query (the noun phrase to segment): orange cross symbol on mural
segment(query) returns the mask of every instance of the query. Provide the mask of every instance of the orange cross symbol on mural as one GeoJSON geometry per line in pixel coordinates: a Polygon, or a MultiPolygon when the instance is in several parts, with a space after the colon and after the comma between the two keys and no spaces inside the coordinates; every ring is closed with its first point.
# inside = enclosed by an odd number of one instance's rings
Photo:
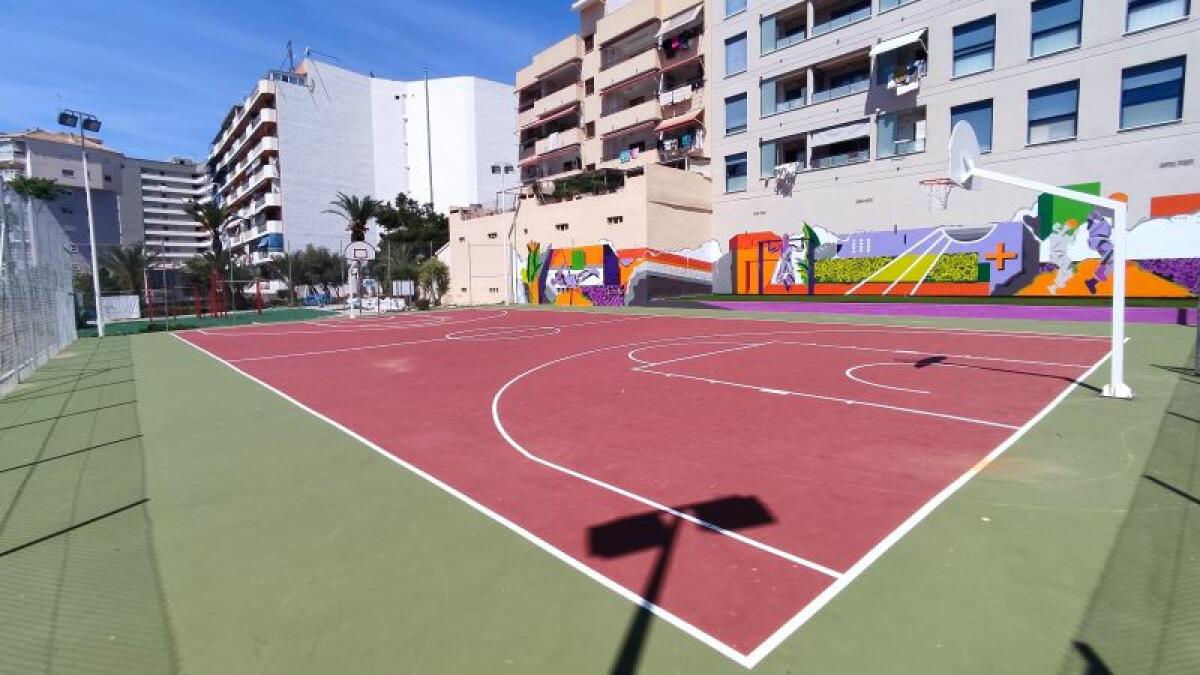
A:
{"type": "Polygon", "coordinates": [[[1005,269],[1007,260],[1015,260],[1018,256],[1016,252],[1008,252],[1004,242],[997,243],[995,252],[987,254],[983,257],[987,260],[994,262],[998,271],[1002,271],[1005,269]]]}

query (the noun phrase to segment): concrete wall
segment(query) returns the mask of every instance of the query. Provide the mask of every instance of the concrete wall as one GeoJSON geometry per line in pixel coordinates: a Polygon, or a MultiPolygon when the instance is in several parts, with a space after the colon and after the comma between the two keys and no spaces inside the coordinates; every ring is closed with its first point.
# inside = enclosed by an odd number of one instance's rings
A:
{"type": "Polygon", "coordinates": [[[1007,219],[1036,200],[1035,194],[993,183],[974,193],[955,192],[946,213],[929,213],[917,180],[946,175],[951,106],[993,99],[993,151],[983,157],[988,167],[1059,185],[1100,181],[1104,191],[1129,193],[1132,222],[1147,218],[1151,196],[1195,192],[1200,183],[1196,121],[1200,120],[1200,49],[1196,45],[1195,3],[1188,21],[1125,35],[1125,2],[1085,2],[1081,48],[1030,60],[1030,3],[1026,0],[965,3],[954,0],[919,0],[765,56],[759,56],[759,18],[801,3],[773,1],[752,3],[748,12],[723,20],[723,11],[709,11],[712,82],[718,85],[708,119],[714,148],[714,230],[719,241],[742,231],[796,231],[803,220],[841,234],[863,229],[982,223],[1007,219]],[[759,81],[830,59],[921,28],[928,28],[929,71],[916,94],[901,97],[875,84],[866,92],[767,117],[760,118],[759,81]],[[760,142],[865,118],[872,122],[872,160],[867,163],[800,173],[791,197],[776,196],[773,184],[760,180],[760,142]],[[1119,131],[1121,69],[1180,55],[1188,56],[1183,122],[1133,131],[1119,131]],[[1035,146],[1026,145],[1028,90],[1077,78],[1081,80],[1078,139],[1035,146]],[[893,159],[877,159],[875,119],[879,113],[924,105],[927,115],[927,151],[893,159]],[[994,70],[952,80],[953,27],[994,13],[998,19],[994,70]],[[748,33],[748,72],[726,78],[723,72],[724,39],[744,31],[748,33]],[[746,151],[749,162],[749,189],[735,194],[724,194],[724,157],[746,151]],[[740,93],[748,95],[748,131],[725,137],[724,98],[740,93]]]}

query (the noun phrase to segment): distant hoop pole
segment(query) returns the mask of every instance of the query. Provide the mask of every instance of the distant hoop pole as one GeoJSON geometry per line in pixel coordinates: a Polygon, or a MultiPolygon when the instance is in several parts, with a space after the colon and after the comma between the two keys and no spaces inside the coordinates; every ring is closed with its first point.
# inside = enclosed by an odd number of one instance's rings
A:
{"type": "Polygon", "coordinates": [[[1134,393],[1124,379],[1126,328],[1125,323],[1126,301],[1126,281],[1128,205],[1124,202],[1038,182],[981,168],[972,163],[968,173],[968,179],[979,178],[995,181],[1088,204],[1112,211],[1113,215],[1113,232],[1112,236],[1113,252],[1113,291],[1110,383],[1104,386],[1101,396],[1119,399],[1133,399],[1134,393]]]}

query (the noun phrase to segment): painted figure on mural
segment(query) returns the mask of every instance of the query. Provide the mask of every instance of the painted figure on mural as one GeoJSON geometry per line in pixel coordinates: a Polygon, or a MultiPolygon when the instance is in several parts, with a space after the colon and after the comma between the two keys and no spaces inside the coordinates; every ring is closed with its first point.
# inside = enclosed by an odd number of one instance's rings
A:
{"type": "Polygon", "coordinates": [[[807,276],[805,268],[800,263],[806,259],[806,243],[804,237],[784,234],[778,244],[780,256],[773,275],[772,283],[783,285],[788,292],[794,284],[807,284],[807,276]]]}
{"type": "Polygon", "coordinates": [[[1088,279],[1085,284],[1091,294],[1096,295],[1098,284],[1107,280],[1111,267],[1114,247],[1111,241],[1113,226],[1110,220],[1098,211],[1093,211],[1088,217],[1087,222],[1088,242],[1089,248],[1099,254],[1100,261],[1092,278],[1088,279]]]}
{"type": "Polygon", "coordinates": [[[1052,228],[1051,232],[1046,238],[1043,245],[1048,263],[1056,266],[1057,272],[1053,281],[1047,288],[1048,292],[1053,295],[1065,287],[1075,274],[1075,265],[1071,258],[1069,249],[1073,238],[1073,229],[1069,224],[1055,223],[1052,228]]]}

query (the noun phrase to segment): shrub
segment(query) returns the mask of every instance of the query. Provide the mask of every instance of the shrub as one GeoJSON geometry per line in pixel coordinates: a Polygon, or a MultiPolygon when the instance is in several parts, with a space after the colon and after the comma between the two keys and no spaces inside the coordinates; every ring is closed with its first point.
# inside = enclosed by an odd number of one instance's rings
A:
{"type": "Polygon", "coordinates": [[[418,310],[422,311],[426,311],[430,309],[430,299],[422,297],[416,300],[415,305],[418,310]]]}

